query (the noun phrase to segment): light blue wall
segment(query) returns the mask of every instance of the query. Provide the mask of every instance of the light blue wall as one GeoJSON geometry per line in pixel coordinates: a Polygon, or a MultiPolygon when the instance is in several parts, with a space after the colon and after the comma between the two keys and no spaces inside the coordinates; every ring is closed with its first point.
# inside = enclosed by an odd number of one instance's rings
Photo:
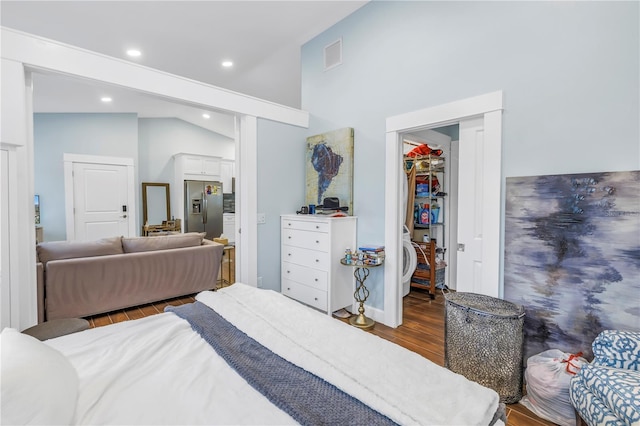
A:
{"type": "Polygon", "coordinates": [[[35,193],[41,195],[41,224],[44,229],[44,241],[66,240],[65,227],[63,153],[133,158],[135,168],[137,209],[136,230],[142,222],[141,191],[141,182],[173,182],[173,154],[181,152],[218,156],[233,160],[235,153],[235,143],[232,139],[177,119],[167,118],[138,119],[137,114],[61,114],[39,113],[34,115],[34,139],[35,193]]]}
{"type": "MultiPolygon", "coordinates": [[[[235,140],[176,118],[140,118],[138,127],[139,133],[139,182],[150,182],[169,183],[174,186],[174,164],[172,156],[181,152],[205,155],[217,156],[227,159],[235,160],[235,140]]],[[[139,200],[141,200],[141,185],[137,186],[139,200]]],[[[139,209],[140,223],[142,223],[142,209],[139,209]]],[[[174,206],[171,213],[176,214],[174,206]]]]}
{"type": "Polygon", "coordinates": [[[65,114],[39,113],[34,115],[34,185],[36,194],[40,194],[41,209],[41,226],[43,226],[45,241],[66,240],[65,209],[64,172],[63,154],[97,155],[129,158],[133,159],[135,167],[138,161],[138,120],[136,114],[65,114]]]}
{"type": "Polygon", "coordinates": [[[266,224],[258,224],[257,270],[263,281],[262,287],[280,291],[280,215],[295,213],[305,203],[305,165],[306,139],[309,130],[262,119],[258,119],[258,139],[257,154],[258,158],[257,173],[258,177],[257,188],[257,200],[258,212],[266,214],[266,224]]]}
{"type": "MultiPolygon", "coordinates": [[[[640,169],[639,101],[640,43],[638,2],[389,2],[373,1],[306,44],[302,50],[302,109],[311,112],[310,135],[349,126],[355,128],[354,171],[354,212],[358,217],[358,241],[384,242],[384,168],[385,118],[391,116],[500,90],[504,91],[502,177],[640,169]],[[323,71],[323,48],[341,37],[343,41],[343,64],[329,71],[323,71]]],[[[382,308],[383,276],[368,280],[372,290],[371,306],[382,308]]]]}

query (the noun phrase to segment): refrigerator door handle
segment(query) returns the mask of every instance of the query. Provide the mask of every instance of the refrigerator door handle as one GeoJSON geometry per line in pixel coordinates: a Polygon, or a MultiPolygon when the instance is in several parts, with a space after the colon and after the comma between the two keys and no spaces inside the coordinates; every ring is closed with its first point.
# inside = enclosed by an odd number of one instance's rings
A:
{"type": "Polygon", "coordinates": [[[208,205],[207,199],[205,196],[204,191],[201,196],[204,204],[203,213],[203,223],[206,224],[207,222],[207,203],[208,205]]]}

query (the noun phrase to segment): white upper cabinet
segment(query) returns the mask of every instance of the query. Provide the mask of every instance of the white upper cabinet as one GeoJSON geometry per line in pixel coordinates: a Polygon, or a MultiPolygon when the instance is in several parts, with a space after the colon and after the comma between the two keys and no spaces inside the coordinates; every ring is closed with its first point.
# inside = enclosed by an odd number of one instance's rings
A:
{"type": "Polygon", "coordinates": [[[221,180],[223,187],[223,193],[228,194],[233,193],[233,179],[235,176],[235,163],[233,160],[229,160],[223,159],[221,162],[221,180]]]}
{"type": "Polygon", "coordinates": [[[180,153],[175,155],[176,169],[178,169],[182,175],[187,175],[184,179],[201,180],[210,180],[214,179],[219,180],[221,177],[221,163],[222,159],[220,157],[206,156],[190,154],[184,154],[180,153]]]}

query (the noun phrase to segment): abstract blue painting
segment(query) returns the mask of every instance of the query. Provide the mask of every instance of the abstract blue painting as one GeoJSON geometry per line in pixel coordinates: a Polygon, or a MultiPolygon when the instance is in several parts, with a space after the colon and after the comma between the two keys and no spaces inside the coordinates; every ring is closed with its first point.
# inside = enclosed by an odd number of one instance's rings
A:
{"type": "Polygon", "coordinates": [[[306,204],[322,205],[325,197],[338,197],[341,206],[348,207],[347,214],[353,215],[353,168],[354,128],[343,128],[307,138],[306,171],[306,191],[305,196],[306,204]]]}
{"type": "Polygon", "coordinates": [[[604,329],[640,330],[640,171],[630,171],[506,178],[506,193],[504,276],[504,298],[525,307],[525,340],[524,359],[548,349],[557,349],[572,353],[582,352],[590,358],[592,340],[604,329]]]}

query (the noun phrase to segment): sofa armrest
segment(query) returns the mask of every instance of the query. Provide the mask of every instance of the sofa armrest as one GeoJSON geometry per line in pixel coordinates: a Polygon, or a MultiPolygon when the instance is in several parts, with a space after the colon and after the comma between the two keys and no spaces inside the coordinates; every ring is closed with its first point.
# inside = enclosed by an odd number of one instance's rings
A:
{"type": "Polygon", "coordinates": [[[612,330],[605,330],[597,336],[592,345],[593,352],[594,356],[593,365],[627,369],[636,371],[640,370],[640,332],[612,330]]]}
{"type": "Polygon", "coordinates": [[[222,244],[215,242],[211,240],[203,239],[201,246],[202,245],[219,245],[225,247],[222,244]]]}

